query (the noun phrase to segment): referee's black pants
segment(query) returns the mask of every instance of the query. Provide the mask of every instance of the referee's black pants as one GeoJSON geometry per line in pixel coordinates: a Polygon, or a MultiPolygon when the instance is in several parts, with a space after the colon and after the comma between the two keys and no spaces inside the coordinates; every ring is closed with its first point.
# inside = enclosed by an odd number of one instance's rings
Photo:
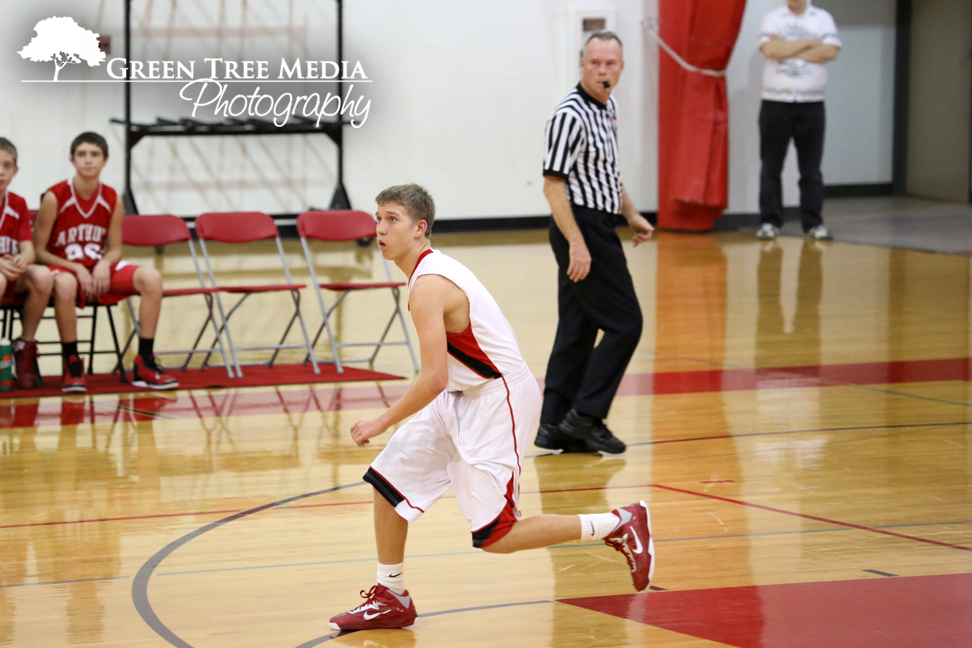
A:
{"type": "Polygon", "coordinates": [[[558,425],[572,406],[581,413],[601,418],[606,417],[622,377],[640,339],[643,323],[642,315],[621,243],[616,231],[616,216],[602,211],[572,205],[574,216],[592,258],[591,271],[585,279],[575,283],[566,275],[569,264],[569,244],[552,219],[550,230],[550,240],[558,265],[558,287],[559,321],[553,348],[547,365],[541,423],[558,425]],[[599,330],[604,332],[601,341],[594,347],[599,330]]]}
{"type": "Polygon", "coordinates": [[[790,140],[795,144],[800,175],[800,193],[801,223],[804,232],[822,224],[822,210],[824,198],[824,186],[820,167],[824,149],[825,111],[823,102],[794,103],[762,100],[759,118],[761,166],[759,204],[762,223],[770,223],[780,228],[783,223],[783,205],[781,175],[790,140]]]}

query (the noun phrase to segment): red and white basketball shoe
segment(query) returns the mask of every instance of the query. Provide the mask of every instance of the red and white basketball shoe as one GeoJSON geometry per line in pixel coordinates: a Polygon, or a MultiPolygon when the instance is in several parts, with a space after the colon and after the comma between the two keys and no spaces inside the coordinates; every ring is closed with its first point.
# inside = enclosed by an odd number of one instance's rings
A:
{"type": "Polygon", "coordinates": [[[401,596],[381,585],[375,585],[368,591],[360,591],[361,597],[367,599],[365,603],[345,613],[330,618],[330,628],[334,630],[355,630],[404,628],[413,625],[417,617],[417,612],[410,596],[406,590],[401,596]]]}
{"type": "Polygon", "coordinates": [[[605,544],[624,554],[630,568],[634,586],[637,591],[643,591],[650,585],[655,567],[653,540],[651,536],[650,515],[644,500],[612,511],[621,520],[617,528],[604,539],[605,544]]]}

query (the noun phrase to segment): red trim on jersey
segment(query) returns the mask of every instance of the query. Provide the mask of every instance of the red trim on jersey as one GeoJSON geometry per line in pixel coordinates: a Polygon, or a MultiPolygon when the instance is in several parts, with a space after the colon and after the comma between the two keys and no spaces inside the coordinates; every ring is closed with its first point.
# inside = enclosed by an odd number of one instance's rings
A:
{"type": "Polygon", "coordinates": [[[500,371],[481,348],[476,339],[470,323],[462,333],[446,333],[448,350],[453,357],[482,377],[487,378],[495,378],[503,376],[500,371]]]}
{"type": "MultiPolygon", "coordinates": [[[[432,253],[432,249],[430,248],[421,253],[414,266],[412,271],[409,276],[408,281],[409,285],[411,283],[411,279],[422,260],[427,256],[432,253]]],[[[410,300],[407,304],[407,309],[410,313],[410,300]]]]}
{"type": "Polygon", "coordinates": [[[376,474],[391,488],[401,497],[403,501],[409,505],[410,507],[423,513],[425,512],[424,510],[411,504],[407,497],[403,494],[396,488],[391,483],[387,478],[371,466],[368,467],[376,474]]]}
{"type": "Polygon", "coordinates": [[[411,279],[422,260],[427,256],[432,253],[433,250],[431,248],[422,252],[418,258],[414,267],[412,271],[409,276],[409,282],[411,282],[411,279]]]}

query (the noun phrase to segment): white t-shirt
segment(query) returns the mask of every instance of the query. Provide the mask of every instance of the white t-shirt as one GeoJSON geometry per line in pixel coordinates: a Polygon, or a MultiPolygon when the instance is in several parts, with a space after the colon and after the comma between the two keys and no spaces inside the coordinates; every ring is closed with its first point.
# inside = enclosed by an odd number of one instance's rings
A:
{"type": "MultiPolygon", "coordinates": [[[[766,58],[763,79],[762,99],[785,102],[823,102],[827,76],[826,64],[813,63],[794,57],[781,60],[766,58]]],[[[806,8],[801,15],[793,14],[785,4],[767,13],[762,20],[759,37],[759,47],[770,40],[773,34],[783,40],[790,41],[806,38],[814,38],[820,40],[822,44],[842,47],[833,18],[826,10],[812,6],[808,0],[806,8]]]]}

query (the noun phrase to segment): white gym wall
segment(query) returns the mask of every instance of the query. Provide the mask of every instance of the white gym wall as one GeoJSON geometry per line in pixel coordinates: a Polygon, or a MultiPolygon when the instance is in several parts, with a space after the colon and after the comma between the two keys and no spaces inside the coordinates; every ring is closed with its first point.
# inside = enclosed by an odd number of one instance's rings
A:
{"type": "MultiPolygon", "coordinates": [[[[374,195],[387,185],[411,181],[426,184],[437,200],[440,218],[525,216],[548,213],[541,191],[542,134],[548,113],[576,81],[577,20],[602,12],[624,41],[626,65],[618,93],[623,179],[638,208],[649,212],[657,207],[657,49],[642,24],[657,15],[657,0],[496,0],[487,4],[441,0],[374,0],[368,3],[345,2],[345,60],[360,61],[372,83],[355,89],[372,101],[367,121],[361,129],[345,128],[345,183],[353,206],[370,210],[374,195]]],[[[20,80],[51,78],[54,64],[23,61],[16,52],[30,41],[36,21],[56,15],[72,16],[84,28],[112,37],[110,58],[124,56],[123,3],[119,0],[40,0],[30,3],[8,3],[0,30],[0,73],[5,99],[0,105],[0,133],[14,141],[21,151],[21,172],[11,188],[36,206],[40,191],[73,173],[67,159],[69,141],[86,128],[107,134],[112,149],[104,180],[121,189],[124,157],[122,128],[108,121],[123,114],[122,84],[25,84],[20,80]]],[[[335,148],[325,135],[306,136],[146,138],[135,148],[134,188],[140,211],[189,215],[220,209],[258,209],[277,214],[328,205],[335,181],[335,148]]],[[[835,16],[845,49],[829,70],[827,143],[823,170],[827,184],[890,183],[894,44],[894,0],[830,0],[819,3],[835,16]]],[[[134,0],[133,59],[202,59],[208,56],[242,59],[334,58],[335,4],[330,0],[249,0],[245,16],[240,0],[227,0],[222,16],[214,3],[156,3],[134,0]]],[[[757,209],[759,164],[757,127],[762,59],[755,46],[760,17],[781,0],[750,0],[727,75],[730,105],[730,212],[751,212],[757,209]]],[[[179,84],[134,85],[134,121],[189,116],[190,105],[178,99],[179,84]]],[[[796,203],[796,164],[790,163],[785,174],[787,203],[796,203]]],[[[61,71],[61,79],[93,78],[86,65],[70,65],[61,71]]],[[[262,92],[276,92],[279,87],[263,85],[262,92]]]]}

